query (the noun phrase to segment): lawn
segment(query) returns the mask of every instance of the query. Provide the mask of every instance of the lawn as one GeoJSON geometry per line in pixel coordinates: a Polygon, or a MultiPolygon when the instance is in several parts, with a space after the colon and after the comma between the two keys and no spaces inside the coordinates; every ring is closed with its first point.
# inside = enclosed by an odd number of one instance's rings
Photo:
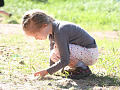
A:
{"type": "Polygon", "coordinates": [[[26,11],[33,9],[39,9],[44,10],[50,15],[59,20],[65,20],[70,21],[76,23],[80,25],[84,28],[90,31],[94,31],[98,30],[103,31],[107,30],[118,31],[120,27],[120,13],[117,12],[120,12],[120,2],[116,0],[58,0],[56,1],[52,0],[48,0],[48,2],[44,3],[45,2],[40,2],[40,0],[5,0],[5,6],[1,8],[13,14],[12,18],[8,18],[4,20],[4,23],[21,23],[21,18],[26,11]]]}
{"type": "MultiPolygon", "coordinates": [[[[2,15],[0,17],[4,17],[4,21],[0,22],[3,23],[16,24],[20,24],[21,22],[22,15],[27,11],[33,9],[40,9],[44,10],[55,18],[61,20],[65,20],[73,22],[78,24],[87,30],[96,40],[100,53],[98,62],[94,65],[90,67],[93,73],[94,74],[85,79],[77,80],[73,80],[67,79],[52,75],[52,76],[49,75],[43,78],[37,78],[32,77],[34,72],[38,71],[42,69],[45,69],[49,67],[49,43],[48,39],[45,41],[36,41],[34,38],[25,36],[20,27],[17,27],[12,31],[16,33],[10,33],[10,28],[7,27],[7,24],[4,29],[1,24],[0,29],[0,88],[2,88],[6,90],[10,89],[14,90],[19,89],[23,90],[23,89],[27,90],[32,89],[67,89],[75,90],[73,89],[90,89],[90,90],[99,88],[99,89],[103,88],[107,89],[108,88],[112,90],[114,90],[112,89],[118,90],[120,85],[120,63],[119,65],[120,59],[120,21],[119,13],[120,11],[120,2],[119,2],[115,0],[105,0],[107,1],[101,0],[60,0],[56,1],[52,0],[48,0],[48,2],[41,2],[38,0],[5,0],[6,3],[4,7],[1,8],[5,10],[6,11],[10,12],[14,15],[10,18],[2,15]],[[4,31],[8,32],[9,33],[4,33],[4,31]]],[[[56,74],[62,75],[58,72],[56,74]]]]}

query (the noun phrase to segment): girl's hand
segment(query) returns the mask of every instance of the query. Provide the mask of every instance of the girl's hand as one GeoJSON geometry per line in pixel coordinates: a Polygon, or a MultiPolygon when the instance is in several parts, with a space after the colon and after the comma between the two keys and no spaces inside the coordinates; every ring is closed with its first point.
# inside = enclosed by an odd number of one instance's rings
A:
{"type": "Polygon", "coordinates": [[[34,76],[38,76],[42,77],[48,74],[47,70],[44,70],[34,73],[34,76]]]}

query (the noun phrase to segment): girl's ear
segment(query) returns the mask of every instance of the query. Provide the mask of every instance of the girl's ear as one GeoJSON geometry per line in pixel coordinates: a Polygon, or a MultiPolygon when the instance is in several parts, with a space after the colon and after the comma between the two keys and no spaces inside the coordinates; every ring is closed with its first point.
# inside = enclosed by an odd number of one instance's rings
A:
{"type": "Polygon", "coordinates": [[[45,27],[49,24],[44,24],[43,27],[45,27]]]}

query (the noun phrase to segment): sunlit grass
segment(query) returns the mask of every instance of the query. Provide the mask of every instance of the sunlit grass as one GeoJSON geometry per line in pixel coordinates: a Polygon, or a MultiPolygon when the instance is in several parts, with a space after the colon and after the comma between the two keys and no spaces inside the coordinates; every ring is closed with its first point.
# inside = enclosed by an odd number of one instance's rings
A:
{"type": "MultiPolygon", "coordinates": [[[[9,83],[11,82],[15,84],[16,83],[24,84],[27,82],[22,79],[22,77],[26,75],[32,75],[36,72],[49,67],[49,43],[48,39],[45,41],[37,41],[33,38],[24,36],[20,34],[15,34],[17,35],[1,35],[2,38],[0,38],[0,62],[0,81],[2,82],[9,83]],[[3,53],[1,52],[2,50],[3,52],[3,53]]],[[[106,39],[101,40],[96,38],[96,39],[100,53],[99,59],[96,64],[95,64],[92,66],[90,66],[91,71],[92,69],[93,77],[92,75],[89,81],[98,82],[97,85],[100,86],[106,86],[110,85],[119,86],[120,84],[119,80],[120,76],[120,67],[119,63],[120,59],[120,44],[119,46],[120,41],[116,40],[112,41],[109,41],[106,39]]],[[[64,76],[66,75],[63,75],[59,72],[55,73],[58,75],[64,76]]],[[[55,80],[48,80],[49,82],[53,82],[55,80]]],[[[41,82],[43,82],[42,79],[41,82]]],[[[34,84],[36,83],[31,83],[34,84]]]]}
{"type": "Polygon", "coordinates": [[[104,76],[105,74],[105,76],[107,75],[111,77],[115,76],[120,77],[120,70],[119,72],[120,68],[119,62],[120,60],[120,43],[119,45],[120,41],[116,40],[112,41],[104,39],[102,40],[97,40],[97,42],[99,49],[99,54],[100,52],[99,57],[99,59],[97,63],[94,65],[90,67],[93,68],[93,70],[94,71],[96,71],[94,72],[100,74],[104,76]],[[98,69],[94,69],[94,68],[96,68],[98,69]]]}
{"type": "MultiPolygon", "coordinates": [[[[3,23],[21,23],[21,19],[23,14],[27,11],[33,9],[40,9],[44,10],[55,18],[61,20],[65,20],[77,23],[88,31],[92,32],[95,31],[100,31],[111,30],[118,31],[120,27],[120,22],[119,13],[120,9],[119,8],[120,2],[116,2],[115,0],[105,0],[107,1],[101,0],[68,0],[60,0],[56,1],[52,0],[47,0],[49,1],[48,3],[38,2],[37,0],[31,1],[33,0],[5,0],[6,2],[6,6],[1,9],[3,9],[7,11],[12,13],[14,15],[10,18],[6,17],[3,23]]],[[[1,81],[10,82],[15,82],[17,77],[20,75],[32,74],[37,71],[48,68],[49,66],[49,43],[48,39],[45,41],[36,41],[34,38],[26,37],[20,34],[21,32],[19,34],[7,35],[0,35],[0,79],[1,81]]],[[[96,39],[100,53],[99,59],[98,61],[95,65],[91,66],[90,67],[93,73],[99,76],[105,76],[105,78],[111,77],[119,79],[120,77],[120,67],[119,63],[120,59],[120,36],[118,40],[109,40],[106,38],[101,39],[97,38],[96,39]]],[[[100,82],[101,86],[105,84],[100,82]]],[[[20,81],[20,83],[25,83],[22,81],[20,81]]],[[[112,82],[115,83],[116,86],[116,82],[112,82]]]]}
{"type": "MultiPolygon", "coordinates": [[[[10,35],[6,36],[1,36],[4,37],[0,39],[1,45],[5,47],[1,47],[1,49],[0,50],[4,52],[1,55],[2,59],[1,65],[2,65],[0,69],[1,72],[4,72],[4,69],[7,69],[7,72],[5,71],[7,74],[9,70],[10,73],[17,72],[19,72],[28,74],[33,73],[42,69],[45,69],[49,67],[49,42],[48,40],[44,41],[37,41],[33,38],[25,37],[21,35],[10,35]],[[6,68],[6,64],[7,62],[7,66],[6,68]]],[[[120,77],[120,69],[119,65],[120,55],[120,41],[115,40],[113,41],[109,41],[105,39],[103,40],[96,40],[97,42],[100,53],[99,59],[97,63],[90,67],[93,69],[93,73],[105,75],[116,76],[120,77]]]]}
{"type": "Polygon", "coordinates": [[[4,38],[0,39],[1,45],[0,43],[1,48],[0,49],[3,53],[1,53],[1,58],[2,56],[1,60],[4,60],[0,63],[5,65],[2,66],[4,67],[1,67],[1,70],[5,70],[3,69],[2,68],[7,67],[5,68],[11,73],[20,71],[22,73],[27,73],[25,74],[32,73],[33,73],[44,68],[47,68],[49,65],[49,49],[48,44],[49,44],[48,40],[46,41],[41,41],[41,42],[34,40],[36,39],[30,38],[27,40],[26,39],[24,36],[18,35],[9,35],[5,37],[4,34],[2,37],[4,38]],[[3,63],[7,63],[8,66],[6,67],[6,65],[3,63]]]}
{"type": "Polygon", "coordinates": [[[53,16],[55,18],[59,20],[61,20],[70,21],[80,25],[87,30],[91,31],[102,30],[111,30],[118,31],[120,27],[120,17],[119,19],[120,14],[117,12],[120,12],[119,5],[120,7],[120,2],[119,2],[115,0],[105,0],[107,1],[101,0],[68,0],[70,1],[64,0],[60,0],[56,1],[52,0],[48,0],[48,2],[44,3],[37,0],[17,0],[5,0],[6,2],[5,7],[4,5],[3,9],[13,14],[14,15],[10,18],[5,17],[7,18],[4,21],[4,23],[21,23],[21,19],[24,13],[29,10],[34,9],[40,9],[45,10],[48,14],[53,16]]]}

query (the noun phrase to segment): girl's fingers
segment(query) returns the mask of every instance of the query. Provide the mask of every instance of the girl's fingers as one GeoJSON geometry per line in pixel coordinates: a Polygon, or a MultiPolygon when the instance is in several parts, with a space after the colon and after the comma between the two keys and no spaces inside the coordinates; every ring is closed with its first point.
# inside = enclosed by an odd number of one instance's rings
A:
{"type": "Polygon", "coordinates": [[[35,76],[40,76],[40,73],[38,72],[33,75],[35,76]]]}

